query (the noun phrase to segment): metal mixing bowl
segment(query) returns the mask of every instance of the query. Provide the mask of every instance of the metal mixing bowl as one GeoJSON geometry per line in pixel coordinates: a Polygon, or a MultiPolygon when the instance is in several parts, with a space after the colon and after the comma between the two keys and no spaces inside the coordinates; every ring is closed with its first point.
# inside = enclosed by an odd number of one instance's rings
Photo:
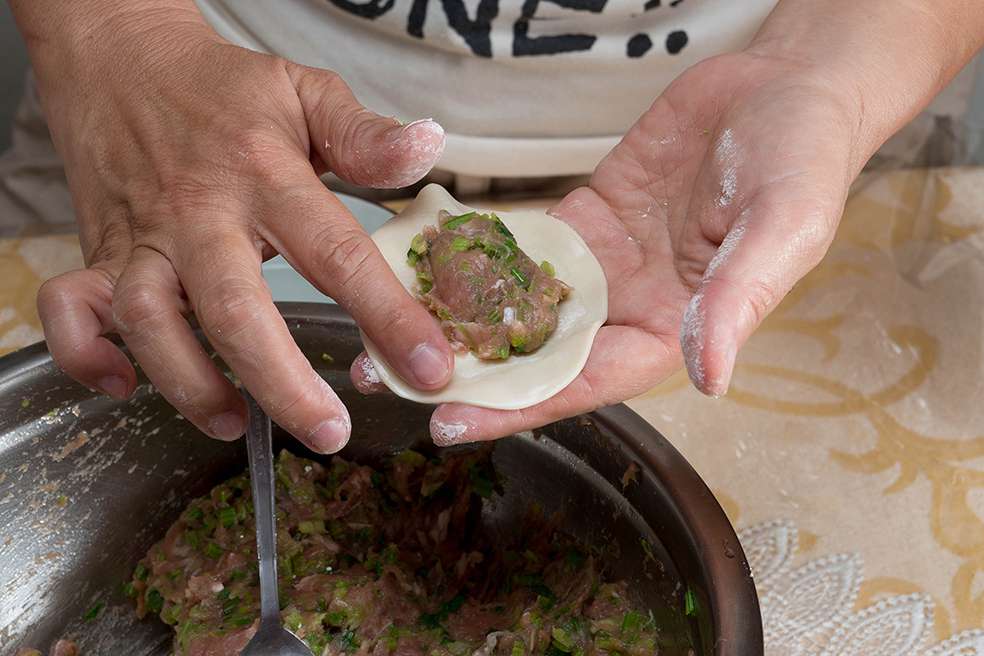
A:
{"type": "MultiPolygon", "coordinates": [[[[84,656],[145,656],[170,653],[171,630],[157,620],[137,621],[121,589],[137,561],[176,518],[186,503],[223,479],[246,469],[243,442],[230,444],[206,439],[144,382],[130,401],[120,402],[95,394],[69,380],[52,362],[43,343],[0,358],[0,655],[14,654],[21,645],[46,648],[61,636],[76,638],[84,656]],[[99,610],[95,619],[83,619],[89,609],[99,610]]],[[[505,532],[531,503],[562,515],[564,528],[591,543],[615,546],[614,573],[629,580],[632,590],[655,609],[665,627],[662,654],[755,656],[763,654],[761,622],[755,590],[742,549],[723,511],[693,469],[661,435],[624,406],[616,406],[495,443],[493,458],[505,481],[505,493],[487,511],[485,520],[505,532]],[[686,613],[686,595],[697,602],[686,613]]],[[[426,430],[430,409],[386,395],[365,398],[353,390],[346,371],[362,347],[353,321],[335,306],[309,304],[280,305],[295,339],[315,367],[336,389],[351,411],[355,429],[343,456],[365,462],[403,447],[429,448],[426,430]]],[[[281,434],[275,446],[316,458],[295,441],[281,434]]]]}

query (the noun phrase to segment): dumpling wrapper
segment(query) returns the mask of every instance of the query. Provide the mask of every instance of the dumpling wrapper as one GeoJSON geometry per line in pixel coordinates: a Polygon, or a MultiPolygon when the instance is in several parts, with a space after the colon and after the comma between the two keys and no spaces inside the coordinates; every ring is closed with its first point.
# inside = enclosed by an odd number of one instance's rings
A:
{"type": "MultiPolygon", "coordinates": [[[[588,358],[595,334],[608,318],[607,282],[602,267],[577,232],[567,224],[539,210],[494,212],[515,235],[519,247],[536,262],[547,260],[555,267],[556,277],[573,287],[570,296],[560,304],[557,329],[538,350],[528,354],[513,354],[505,361],[483,361],[470,353],[456,353],[454,373],[448,385],[438,391],[421,391],[408,384],[386,363],[378,349],[363,332],[362,339],[382,382],[397,395],[413,401],[432,404],[454,402],[495,409],[515,410],[532,406],[553,396],[577,377],[588,358]]],[[[489,212],[461,204],[439,185],[431,184],[422,189],[414,201],[372,234],[372,238],[404,287],[413,295],[416,282],[415,269],[407,264],[407,252],[412,238],[427,225],[437,225],[440,209],[457,215],[472,211],[489,212]]]]}

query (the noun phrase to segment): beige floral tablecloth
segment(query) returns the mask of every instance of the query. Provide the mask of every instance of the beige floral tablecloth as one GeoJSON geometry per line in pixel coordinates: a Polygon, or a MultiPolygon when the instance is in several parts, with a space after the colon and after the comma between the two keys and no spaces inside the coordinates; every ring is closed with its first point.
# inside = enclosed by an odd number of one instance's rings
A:
{"type": "MultiPolygon", "coordinates": [[[[984,407],[984,169],[952,168],[871,174],[858,182],[830,255],[790,295],[741,353],[732,391],[723,399],[709,400],[691,390],[682,372],[630,404],[680,449],[709,484],[739,530],[761,594],[768,655],[984,656],[984,407]]],[[[75,238],[57,235],[0,242],[0,351],[9,351],[42,338],[33,301],[43,279],[82,264],[75,238]]]]}

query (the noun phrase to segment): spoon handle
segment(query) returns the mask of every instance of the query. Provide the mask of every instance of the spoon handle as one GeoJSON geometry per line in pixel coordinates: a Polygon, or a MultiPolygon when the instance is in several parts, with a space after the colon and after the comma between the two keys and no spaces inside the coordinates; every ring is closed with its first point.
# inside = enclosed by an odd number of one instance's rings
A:
{"type": "Polygon", "coordinates": [[[249,393],[245,393],[248,408],[247,447],[255,518],[260,587],[261,613],[261,623],[275,622],[280,625],[276,553],[272,443],[270,420],[249,393]]]}

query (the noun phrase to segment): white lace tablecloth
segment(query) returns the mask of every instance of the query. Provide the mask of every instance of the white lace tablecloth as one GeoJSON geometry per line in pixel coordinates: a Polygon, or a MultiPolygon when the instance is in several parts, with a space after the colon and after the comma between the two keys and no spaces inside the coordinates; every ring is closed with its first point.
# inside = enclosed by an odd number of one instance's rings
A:
{"type": "MultiPolygon", "coordinates": [[[[629,404],[672,441],[704,477],[738,529],[760,592],[768,656],[984,656],[984,405],[984,170],[954,169],[900,171],[868,177],[858,184],[831,252],[818,269],[797,287],[740,354],[733,390],[720,401],[701,397],[680,373],[629,404]]],[[[41,339],[33,298],[42,280],[82,264],[75,237],[36,237],[0,242],[0,352],[18,348],[41,339]]]]}

